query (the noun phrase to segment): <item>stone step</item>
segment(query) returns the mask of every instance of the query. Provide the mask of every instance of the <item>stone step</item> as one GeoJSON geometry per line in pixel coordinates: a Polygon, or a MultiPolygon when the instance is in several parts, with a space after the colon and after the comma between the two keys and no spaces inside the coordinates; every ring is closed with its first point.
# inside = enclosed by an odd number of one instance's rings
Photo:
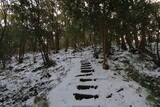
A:
{"type": "Polygon", "coordinates": [[[84,76],[90,76],[94,74],[90,73],[87,73],[89,74],[83,74],[75,76],[78,77],[84,77],[82,76],[86,77],[84,76]]]}
{"type": "Polygon", "coordinates": [[[96,79],[80,79],[81,82],[85,82],[92,81],[96,81],[96,79]]]}
{"type": "Polygon", "coordinates": [[[78,85],[77,88],[78,90],[82,90],[93,89],[97,89],[98,87],[99,86],[87,85],[78,85]]]}
{"type": "Polygon", "coordinates": [[[84,69],[91,70],[94,68],[90,67],[81,67],[81,70],[86,70],[84,69]]]}
{"type": "Polygon", "coordinates": [[[74,96],[76,100],[91,99],[93,98],[96,99],[100,97],[97,95],[93,95],[85,94],[73,93],[74,96]]]}
{"type": "Polygon", "coordinates": [[[91,65],[81,65],[81,68],[91,67],[91,65]]]}
{"type": "Polygon", "coordinates": [[[85,73],[94,72],[94,70],[81,70],[82,73],[85,73]]]}

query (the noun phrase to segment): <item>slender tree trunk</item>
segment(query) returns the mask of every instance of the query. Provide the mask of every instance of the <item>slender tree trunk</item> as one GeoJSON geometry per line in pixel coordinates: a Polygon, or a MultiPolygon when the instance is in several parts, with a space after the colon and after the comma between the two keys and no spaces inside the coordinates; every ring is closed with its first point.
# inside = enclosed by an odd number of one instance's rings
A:
{"type": "Polygon", "coordinates": [[[49,58],[47,46],[46,45],[43,41],[41,37],[39,37],[38,40],[39,40],[40,50],[43,60],[45,65],[50,65],[51,61],[49,58]]]}
{"type": "Polygon", "coordinates": [[[69,40],[68,36],[66,36],[65,41],[65,50],[67,53],[69,45],[69,40]]]}
{"type": "Polygon", "coordinates": [[[108,56],[113,53],[111,51],[112,39],[112,35],[110,33],[110,36],[107,32],[107,41],[106,39],[107,45],[107,56],[108,56]]]}
{"type": "Polygon", "coordinates": [[[102,34],[101,32],[103,39],[102,43],[103,45],[103,59],[104,57],[103,64],[103,69],[109,69],[108,61],[107,54],[107,47],[108,35],[108,31],[105,29],[107,29],[106,26],[107,28],[106,24],[103,23],[103,25],[101,22],[102,26],[101,24],[102,28],[102,34]]]}
{"type": "Polygon", "coordinates": [[[7,12],[4,11],[4,28],[3,26],[0,38],[0,44],[2,42],[6,32],[7,26],[7,12]]]}
{"type": "Polygon", "coordinates": [[[54,34],[51,39],[52,45],[52,50],[55,50],[55,45],[54,34]]]}
{"type": "Polygon", "coordinates": [[[35,53],[37,50],[37,38],[34,38],[32,45],[33,43],[33,63],[36,63],[36,58],[35,53]]]}
{"type": "Polygon", "coordinates": [[[96,35],[95,31],[94,29],[93,40],[93,45],[95,48],[97,44],[96,43],[96,37],[95,39],[96,35]]]}
{"type": "Polygon", "coordinates": [[[117,35],[116,37],[116,42],[117,46],[119,49],[120,50],[121,43],[120,45],[120,39],[117,35]]]}
{"type": "Polygon", "coordinates": [[[121,36],[121,47],[123,50],[127,50],[127,47],[125,41],[124,36],[121,36]]]}
{"type": "Polygon", "coordinates": [[[140,49],[143,51],[145,50],[146,38],[144,28],[142,31],[142,35],[139,48],[140,49]]]}
{"type": "Polygon", "coordinates": [[[156,42],[157,48],[157,55],[159,61],[160,59],[160,55],[159,50],[160,52],[159,45],[159,39],[160,33],[158,33],[157,40],[157,44],[156,42]]]}
{"type": "Polygon", "coordinates": [[[2,69],[5,69],[6,67],[6,62],[4,58],[2,61],[3,66],[2,69]]]}
{"type": "Polygon", "coordinates": [[[19,51],[19,56],[18,61],[19,63],[23,63],[24,56],[25,50],[26,39],[25,41],[24,38],[21,38],[20,42],[19,51]]]}
{"type": "Polygon", "coordinates": [[[135,27],[134,34],[135,45],[136,46],[134,47],[138,49],[139,45],[139,42],[137,32],[136,28],[135,27]]]}
{"type": "Polygon", "coordinates": [[[129,47],[129,51],[130,50],[134,49],[132,44],[131,35],[130,37],[127,33],[125,38],[127,43],[129,47]]]}
{"type": "Polygon", "coordinates": [[[56,52],[57,54],[60,48],[59,45],[59,34],[58,32],[55,36],[55,42],[56,48],[56,52]]]}

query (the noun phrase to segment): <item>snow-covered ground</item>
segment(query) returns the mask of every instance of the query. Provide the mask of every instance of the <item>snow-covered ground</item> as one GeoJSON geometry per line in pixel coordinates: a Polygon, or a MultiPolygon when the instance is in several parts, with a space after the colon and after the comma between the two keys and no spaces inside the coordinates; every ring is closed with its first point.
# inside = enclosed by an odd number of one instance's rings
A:
{"type": "Polygon", "coordinates": [[[123,77],[119,75],[115,72],[111,70],[103,70],[100,63],[93,58],[92,57],[93,54],[89,51],[85,51],[82,55],[82,57],[81,58],[77,58],[72,60],[73,65],[71,69],[68,73],[66,78],[64,78],[63,82],[56,87],[56,88],[49,92],[48,99],[49,99],[50,107],[151,107],[150,103],[146,100],[148,93],[146,89],[142,87],[137,83],[133,81],[126,81],[123,77]],[[77,77],[78,75],[82,75],[84,74],[80,72],[81,70],[80,65],[81,67],[81,65],[80,61],[85,59],[92,63],[92,68],[96,71],[92,73],[92,75],[84,77],[83,76],[77,77]],[[76,100],[74,93],[78,94],[98,96],[98,98],[84,99],[80,100],[76,100]],[[92,88],[85,90],[80,90],[76,87],[80,85],[82,86],[84,85],[98,87],[95,89],[96,88],[92,88]],[[81,82],[80,79],[92,79],[92,81],[85,82],[81,82]]]}
{"type": "Polygon", "coordinates": [[[130,64],[134,66],[136,70],[137,70],[141,73],[143,73],[150,76],[156,77],[160,77],[160,67],[159,67],[156,65],[155,64],[149,56],[148,57],[144,57],[138,54],[132,54],[127,51],[123,51],[125,52],[116,52],[115,55],[111,56],[112,61],[111,59],[110,62],[112,67],[113,64],[113,67],[111,68],[116,69],[115,65],[117,65],[121,67],[123,71],[123,69],[127,66],[125,65],[130,64]]]}
{"type": "Polygon", "coordinates": [[[56,54],[51,53],[50,57],[56,61],[57,65],[53,67],[47,68],[43,68],[42,65],[43,62],[40,54],[36,53],[37,63],[32,63],[32,54],[26,54],[24,63],[18,65],[14,58],[12,59],[12,63],[9,65],[12,70],[0,71],[0,107],[22,107],[23,104],[29,105],[33,105],[35,96],[44,96],[48,99],[49,107],[152,107],[151,102],[147,101],[146,98],[149,94],[148,90],[142,87],[137,83],[132,80],[128,80],[124,75],[120,75],[117,71],[117,66],[120,66],[122,71],[125,67],[128,60],[141,72],[154,76],[160,76],[159,68],[155,68],[154,71],[148,68],[154,68],[154,64],[148,61],[144,62],[138,61],[139,56],[133,55],[127,52],[118,52],[109,59],[110,70],[103,70],[101,66],[101,59],[97,59],[93,58],[93,50],[89,47],[84,49],[84,51],[80,52],[72,53],[73,50],[70,49],[68,52],[64,52],[64,50],[61,50],[60,53],[56,54]],[[86,77],[81,71],[81,64],[82,60],[90,61],[92,69],[96,72],[89,73],[86,77]],[[75,94],[80,94],[93,96],[93,98],[78,100],[75,98],[75,94]],[[78,86],[90,86],[90,88],[82,90],[78,89],[78,86]],[[83,79],[87,79],[91,81],[82,82],[83,79]],[[148,64],[153,67],[146,68],[148,67],[144,66],[148,64]]]}
{"type": "Polygon", "coordinates": [[[52,59],[56,61],[57,65],[53,67],[47,68],[43,68],[43,61],[39,52],[38,54],[37,52],[36,57],[37,63],[33,63],[32,60],[32,54],[25,54],[25,59],[23,63],[21,64],[17,64],[17,62],[15,59],[15,57],[12,58],[12,61],[10,65],[8,65],[11,70],[6,70],[0,71],[0,107],[23,107],[21,106],[25,104],[30,105],[34,104],[33,103],[34,96],[41,95],[47,95],[48,91],[49,91],[62,81],[60,80],[65,77],[67,73],[70,69],[70,59],[74,56],[71,56],[71,51],[70,51],[66,53],[62,50],[57,54],[52,54],[50,55],[52,59]]]}

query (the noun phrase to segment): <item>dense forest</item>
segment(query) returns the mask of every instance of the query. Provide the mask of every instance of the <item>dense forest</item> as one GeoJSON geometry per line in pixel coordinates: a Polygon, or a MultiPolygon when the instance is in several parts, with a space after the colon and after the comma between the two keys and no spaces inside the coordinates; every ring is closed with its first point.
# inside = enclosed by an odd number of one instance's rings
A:
{"type": "MultiPolygon", "coordinates": [[[[16,64],[24,64],[25,60],[26,60],[25,55],[30,52],[32,57],[31,61],[33,65],[40,61],[36,56],[39,52],[43,62],[42,66],[46,68],[53,67],[58,64],[55,58],[53,58],[52,54],[59,54],[63,48],[65,53],[73,49],[72,53],[80,52],[89,47],[93,50],[93,57],[98,60],[100,56],[102,58],[101,67],[104,70],[108,70],[113,67],[109,60],[112,56],[116,56],[115,51],[119,52],[126,51],[133,55],[139,55],[145,57],[149,57],[156,67],[160,67],[160,2],[156,2],[151,0],[0,0],[0,65],[1,71],[10,70],[14,67],[9,66],[12,63],[13,57],[16,59],[16,64]]],[[[151,89],[156,97],[160,97],[160,91],[158,91],[160,88],[157,81],[156,89],[152,89],[154,86],[143,86],[150,89],[151,89]]],[[[160,102],[157,101],[156,104],[160,107],[160,102]]],[[[135,75],[134,80],[136,81],[138,75],[135,75]]],[[[81,62],[86,64],[85,61],[81,62]]]]}
{"type": "MultiPolygon", "coordinates": [[[[148,0],[122,0],[117,1],[113,0],[104,1],[83,0],[76,1],[70,0],[29,0],[1,0],[1,6],[0,17],[1,21],[0,30],[0,55],[0,59],[4,69],[7,62],[12,55],[18,54],[17,61],[22,64],[24,55],[27,52],[35,52],[39,51],[41,52],[44,63],[49,65],[53,63],[49,57],[49,50],[53,50],[57,53],[60,48],[65,48],[67,52],[67,48],[71,46],[75,49],[92,45],[94,49],[98,45],[102,46],[104,55],[104,59],[103,68],[109,68],[109,65],[107,63],[107,58],[111,52],[111,48],[112,44],[115,44],[124,50],[128,50],[132,52],[138,51],[143,54],[143,53],[147,53],[153,57],[155,57],[155,61],[158,65],[160,59],[159,50],[160,50],[158,45],[159,41],[160,15],[160,7],[159,3],[153,3],[148,0]],[[157,48],[152,48],[152,43],[157,43],[153,45],[157,48]],[[155,51],[153,54],[151,50],[155,51]]],[[[34,63],[37,59],[33,59],[34,63]]]]}

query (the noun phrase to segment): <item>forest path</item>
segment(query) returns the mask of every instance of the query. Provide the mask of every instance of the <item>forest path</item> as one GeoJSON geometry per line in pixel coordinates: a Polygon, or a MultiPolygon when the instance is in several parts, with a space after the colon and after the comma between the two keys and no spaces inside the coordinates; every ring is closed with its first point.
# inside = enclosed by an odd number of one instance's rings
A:
{"type": "Polygon", "coordinates": [[[80,58],[73,58],[71,61],[71,69],[68,73],[67,75],[57,87],[50,92],[48,97],[49,99],[50,107],[152,107],[147,103],[146,98],[147,94],[146,90],[133,81],[127,81],[122,77],[114,72],[107,70],[107,71],[102,69],[101,66],[94,63],[91,63],[87,60],[83,60],[80,58]]]}

